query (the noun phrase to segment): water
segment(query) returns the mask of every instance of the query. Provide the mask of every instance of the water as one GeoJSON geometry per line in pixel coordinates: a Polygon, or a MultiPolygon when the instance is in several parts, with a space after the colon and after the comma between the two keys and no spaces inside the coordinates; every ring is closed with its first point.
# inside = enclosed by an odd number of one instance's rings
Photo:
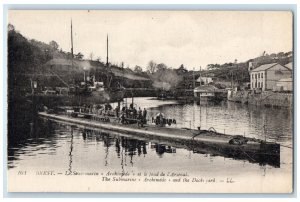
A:
{"type": "Polygon", "coordinates": [[[280,167],[256,162],[252,162],[246,159],[235,159],[208,153],[197,153],[187,146],[173,144],[172,142],[158,142],[154,140],[147,140],[134,137],[127,137],[105,131],[93,130],[64,124],[42,119],[38,119],[30,124],[25,121],[20,121],[10,133],[8,140],[8,163],[9,173],[15,173],[21,170],[54,170],[59,173],[86,172],[94,172],[105,173],[112,170],[123,173],[127,172],[134,173],[140,171],[167,171],[186,172],[191,176],[207,175],[220,176],[228,176],[238,178],[245,176],[270,178],[275,175],[290,176],[292,168],[292,144],[292,112],[288,110],[257,107],[228,102],[224,102],[217,104],[201,104],[201,108],[198,104],[181,104],[174,101],[160,101],[149,98],[135,98],[135,103],[142,108],[147,108],[149,119],[160,111],[171,118],[176,119],[177,123],[170,127],[179,127],[208,129],[212,127],[219,132],[234,135],[238,134],[277,142],[281,144],[280,167]]]}

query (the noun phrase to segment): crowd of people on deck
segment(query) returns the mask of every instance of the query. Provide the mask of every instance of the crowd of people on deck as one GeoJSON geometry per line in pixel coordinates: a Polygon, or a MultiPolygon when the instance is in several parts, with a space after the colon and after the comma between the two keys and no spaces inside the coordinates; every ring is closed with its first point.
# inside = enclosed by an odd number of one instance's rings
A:
{"type": "Polygon", "coordinates": [[[133,106],[133,104],[130,104],[129,108],[126,106],[122,107],[121,111],[118,105],[115,110],[116,112],[116,116],[121,118],[121,123],[125,124],[132,121],[134,122],[137,121],[139,125],[140,123],[142,127],[144,123],[145,125],[147,121],[147,111],[145,107],[143,110],[139,107],[138,109],[133,106]]]}
{"type": "Polygon", "coordinates": [[[98,115],[110,116],[114,116],[115,114],[113,108],[110,104],[106,103],[108,104],[102,105],[84,105],[80,108],[80,112],[83,113],[93,114],[98,115]]]}
{"type": "Polygon", "coordinates": [[[132,104],[130,104],[129,109],[127,106],[123,106],[120,110],[120,105],[117,105],[114,110],[113,107],[108,103],[104,105],[84,105],[80,110],[81,113],[85,113],[99,115],[114,117],[118,118],[119,121],[124,124],[131,122],[137,122],[141,125],[146,124],[147,120],[147,111],[145,107],[143,110],[139,107],[137,108],[132,104]]]}

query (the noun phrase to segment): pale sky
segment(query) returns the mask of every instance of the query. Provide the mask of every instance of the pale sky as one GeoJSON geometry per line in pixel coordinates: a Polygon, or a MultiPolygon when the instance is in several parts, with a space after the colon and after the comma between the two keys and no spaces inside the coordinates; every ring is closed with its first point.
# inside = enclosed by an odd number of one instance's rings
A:
{"type": "Polygon", "coordinates": [[[92,51],[95,59],[100,56],[102,61],[106,61],[106,35],[109,34],[109,59],[111,63],[124,63],[132,68],[137,64],[145,69],[149,61],[153,60],[157,63],[164,63],[170,67],[177,68],[182,64],[191,69],[205,68],[207,64],[214,63],[222,64],[226,62],[233,62],[236,58],[239,63],[258,56],[264,52],[271,53],[292,51],[292,13],[288,12],[218,11],[107,11],[93,10],[89,11],[43,10],[38,11],[10,10],[8,18],[8,22],[14,25],[16,30],[26,37],[48,43],[52,40],[56,41],[64,51],[70,51],[71,46],[70,37],[70,22],[72,17],[73,25],[74,53],[82,52],[87,59],[92,51]]]}

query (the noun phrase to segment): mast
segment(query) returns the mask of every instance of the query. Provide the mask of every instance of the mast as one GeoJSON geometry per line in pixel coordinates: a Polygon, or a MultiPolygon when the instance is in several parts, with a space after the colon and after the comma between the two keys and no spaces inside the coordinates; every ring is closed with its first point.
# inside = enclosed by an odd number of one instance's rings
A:
{"type": "Polygon", "coordinates": [[[108,33],[107,35],[107,52],[106,63],[106,67],[108,67],[108,33]]]}
{"type": "Polygon", "coordinates": [[[109,68],[108,55],[108,33],[107,36],[107,45],[106,49],[107,47],[106,52],[107,50],[106,64],[107,78],[107,87],[110,88],[112,77],[110,74],[110,72],[108,68],[109,68]]]}
{"type": "Polygon", "coordinates": [[[195,71],[194,73],[195,69],[194,67],[193,70],[193,89],[195,89],[195,71]]]}
{"type": "Polygon", "coordinates": [[[200,81],[200,87],[201,85],[201,65],[200,67],[199,77],[200,81]]]}
{"type": "MultiPolygon", "coordinates": [[[[199,92],[199,103],[200,117],[200,121],[199,126],[201,130],[201,124],[202,120],[201,119],[201,92],[199,92]]],[[[201,91],[201,65],[200,68],[199,76],[200,82],[200,86],[199,90],[201,91]]]]}
{"type": "Polygon", "coordinates": [[[73,36],[72,23],[72,18],[71,20],[71,49],[72,63],[72,68],[73,66],[73,36]]]}
{"type": "MultiPolygon", "coordinates": [[[[74,67],[74,63],[73,58],[74,58],[73,45],[73,33],[72,22],[72,18],[71,21],[71,66],[72,64],[71,68],[72,67],[71,71],[73,71],[74,67]]],[[[75,80],[73,77],[73,82],[75,85],[75,80]]]]}
{"type": "Polygon", "coordinates": [[[233,72],[231,70],[231,88],[233,88],[233,72]]]}

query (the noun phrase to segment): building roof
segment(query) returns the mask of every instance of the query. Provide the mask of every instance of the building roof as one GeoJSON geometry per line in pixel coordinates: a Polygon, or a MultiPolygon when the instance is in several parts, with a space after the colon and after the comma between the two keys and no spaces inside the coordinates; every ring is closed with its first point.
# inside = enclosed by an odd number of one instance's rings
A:
{"type": "Polygon", "coordinates": [[[214,87],[216,86],[208,85],[201,85],[203,86],[199,86],[194,89],[194,91],[201,92],[214,91],[218,89],[219,88],[214,87]]]}
{"type": "Polygon", "coordinates": [[[287,64],[284,66],[288,68],[291,70],[293,70],[293,63],[291,62],[287,64]]]}
{"type": "MultiPolygon", "coordinates": [[[[68,66],[72,66],[72,60],[70,59],[59,58],[56,58],[52,59],[45,64],[46,65],[51,65],[49,66],[55,65],[68,66]]],[[[75,67],[79,67],[83,69],[85,68],[89,69],[89,68],[93,67],[90,63],[90,61],[84,60],[81,61],[79,60],[74,59],[73,62],[73,66],[75,67]]]]}
{"type": "Polygon", "coordinates": [[[251,70],[252,72],[255,71],[264,71],[278,64],[279,63],[272,63],[268,64],[265,64],[260,66],[256,68],[251,70]]]}
{"type": "Polygon", "coordinates": [[[291,70],[291,69],[287,67],[277,63],[272,63],[268,64],[265,64],[258,67],[250,71],[253,72],[264,71],[269,69],[277,65],[279,65],[289,70],[291,70]]]}

